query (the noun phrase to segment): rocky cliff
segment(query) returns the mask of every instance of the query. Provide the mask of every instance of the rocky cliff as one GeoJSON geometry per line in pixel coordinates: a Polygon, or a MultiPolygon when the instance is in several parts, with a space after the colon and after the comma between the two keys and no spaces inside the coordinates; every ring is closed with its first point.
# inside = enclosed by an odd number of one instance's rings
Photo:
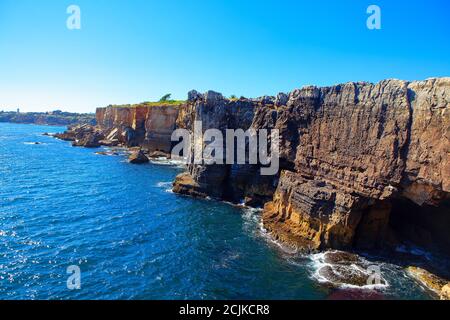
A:
{"type": "MultiPolygon", "coordinates": [[[[174,192],[205,197],[208,196],[238,202],[246,197],[264,197],[264,202],[270,199],[275,189],[257,185],[263,182],[264,178],[254,174],[259,167],[252,165],[242,165],[236,164],[232,165],[216,164],[211,165],[192,164],[188,165],[188,172],[178,177],[174,186],[174,192]]],[[[233,100],[225,99],[221,94],[211,91],[203,95],[193,91],[189,93],[188,102],[182,107],[177,123],[178,128],[185,128],[192,132],[194,131],[194,122],[201,123],[202,133],[209,129],[217,129],[225,134],[225,129],[239,129],[246,130],[251,127],[257,109],[267,107],[262,101],[245,99],[233,100]]],[[[222,157],[225,164],[226,145],[222,157]]],[[[194,147],[192,146],[192,155],[194,155],[194,147]]],[[[271,183],[272,176],[267,181],[271,183]]]]}
{"type": "Polygon", "coordinates": [[[397,243],[401,240],[413,241],[423,246],[438,246],[450,252],[449,226],[450,164],[450,79],[443,78],[416,82],[388,80],[376,84],[366,83],[352,83],[320,88],[311,86],[278,96],[253,99],[229,100],[214,92],[201,95],[193,91],[178,120],[178,126],[191,127],[194,120],[202,122],[204,130],[208,128],[278,129],[280,133],[280,173],[273,176],[260,176],[257,165],[190,165],[188,172],[179,176],[174,185],[175,192],[199,196],[206,195],[237,202],[244,201],[250,204],[264,204],[263,225],[276,237],[295,246],[309,249],[365,247],[370,248],[397,243]]]}
{"type": "MultiPolygon", "coordinates": [[[[208,129],[217,129],[225,135],[227,129],[257,130],[264,129],[277,129],[280,136],[280,170],[273,175],[265,176],[260,174],[261,165],[249,164],[248,156],[244,164],[189,164],[186,172],[176,178],[173,189],[177,193],[200,197],[209,197],[264,207],[263,226],[275,237],[294,246],[306,249],[343,248],[371,248],[395,246],[400,242],[405,241],[450,253],[450,142],[450,77],[416,82],[386,80],[376,84],[360,82],[319,88],[310,86],[273,97],[227,99],[212,90],[204,94],[193,91],[189,93],[187,102],[176,106],[153,105],[113,106],[97,109],[97,127],[76,127],[59,137],[74,141],[74,145],[88,146],[109,145],[140,146],[147,152],[155,151],[170,152],[172,147],[171,134],[175,128],[184,128],[194,132],[194,123],[201,123],[203,132],[208,129]]],[[[190,147],[194,152],[196,142],[206,146],[205,142],[192,139],[190,147]]],[[[228,151],[225,146],[223,158],[228,151]]]]}
{"type": "Polygon", "coordinates": [[[150,152],[159,151],[170,153],[171,149],[171,135],[175,128],[179,110],[179,106],[155,105],[149,106],[143,105],[123,106],[109,106],[105,108],[98,108],[96,114],[96,119],[100,129],[104,132],[108,141],[112,141],[116,140],[125,145],[130,147],[135,146],[141,146],[150,152]]]}

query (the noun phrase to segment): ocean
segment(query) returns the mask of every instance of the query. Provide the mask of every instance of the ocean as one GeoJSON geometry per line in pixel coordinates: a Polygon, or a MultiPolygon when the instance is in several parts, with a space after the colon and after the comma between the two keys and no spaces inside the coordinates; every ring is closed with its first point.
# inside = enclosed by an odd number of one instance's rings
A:
{"type": "MultiPolygon", "coordinates": [[[[108,156],[95,154],[100,150],[71,147],[70,143],[43,136],[44,132],[54,133],[64,131],[65,127],[54,127],[0,123],[0,299],[326,299],[334,297],[337,289],[316,276],[321,254],[307,255],[296,253],[271,240],[261,226],[259,209],[241,208],[213,200],[199,200],[174,194],[170,190],[174,177],[184,169],[169,161],[158,161],[144,165],[130,165],[124,155],[108,156]],[[71,274],[66,272],[69,266],[78,266],[80,271],[80,288],[75,290],[68,289],[67,281],[71,274]]],[[[380,267],[387,284],[376,289],[377,297],[388,299],[429,299],[429,295],[404,273],[403,269],[393,264],[370,261],[380,267]]]]}

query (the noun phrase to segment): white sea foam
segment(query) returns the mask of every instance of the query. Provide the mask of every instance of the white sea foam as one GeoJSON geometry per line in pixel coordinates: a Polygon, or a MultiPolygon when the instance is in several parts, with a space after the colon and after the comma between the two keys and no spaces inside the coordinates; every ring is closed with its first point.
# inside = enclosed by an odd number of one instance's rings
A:
{"type": "Polygon", "coordinates": [[[165,190],[165,192],[169,193],[173,193],[172,186],[173,182],[169,181],[167,182],[159,182],[155,185],[159,188],[164,188],[165,190]]]}
{"type": "Polygon", "coordinates": [[[169,159],[165,157],[162,157],[158,158],[154,158],[150,159],[150,163],[157,165],[172,166],[183,168],[185,167],[185,162],[179,160],[169,159]]]}
{"type": "Polygon", "coordinates": [[[384,263],[374,263],[367,260],[360,256],[359,255],[357,264],[353,263],[345,264],[334,264],[326,261],[326,255],[332,253],[338,253],[338,251],[327,251],[325,252],[317,253],[308,255],[311,262],[312,273],[311,277],[321,283],[329,283],[336,287],[358,289],[384,289],[390,286],[388,282],[381,274],[381,283],[377,284],[373,284],[357,285],[345,282],[345,275],[341,272],[345,272],[349,278],[351,275],[360,276],[367,276],[367,280],[372,274],[369,269],[371,266],[375,266],[381,269],[384,265],[384,263]],[[342,278],[338,280],[328,278],[320,271],[328,267],[332,272],[338,276],[342,276],[342,278]]]}
{"type": "Polygon", "coordinates": [[[172,182],[170,181],[166,182],[158,182],[156,185],[157,187],[164,188],[168,187],[172,185],[172,182]]]}

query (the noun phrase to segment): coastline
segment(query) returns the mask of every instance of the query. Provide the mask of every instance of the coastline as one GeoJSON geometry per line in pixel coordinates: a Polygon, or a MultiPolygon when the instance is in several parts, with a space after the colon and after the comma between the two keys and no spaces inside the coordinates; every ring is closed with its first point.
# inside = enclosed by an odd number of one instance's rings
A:
{"type": "MultiPolygon", "coordinates": [[[[286,247],[286,244],[275,240],[264,228],[261,218],[261,209],[257,209],[224,201],[219,201],[225,205],[238,209],[242,214],[243,223],[247,232],[255,233],[256,238],[263,242],[266,246],[270,248],[288,263],[302,268],[307,265],[308,273],[308,277],[322,286],[327,289],[332,297],[352,297],[355,299],[365,298],[370,299],[382,299],[386,293],[394,290],[393,285],[389,279],[389,287],[384,287],[361,285],[361,278],[356,278],[350,275],[359,270],[348,264],[344,261],[361,261],[362,265],[368,265],[365,261],[367,254],[359,252],[346,253],[341,251],[330,251],[339,255],[343,255],[345,259],[339,258],[333,258],[333,263],[330,265],[345,274],[336,278],[335,274],[324,268],[330,266],[329,263],[315,263],[315,257],[326,254],[328,250],[321,253],[303,253],[291,247],[286,247]],[[329,279],[325,281],[316,280],[315,276],[321,269],[329,279]]],[[[404,274],[386,259],[380,258],[371,258],[372,263],[369,265],[378,265],[382,267],[383,273],[386,272],[388,277],[397,276],[404,274]]],[[[209,199],[204,199],[206,208],[220,202],[210,197],[209,199]]],[[[118,162],[122,163],[127,161],[127,154],[118,154],[118,162]]],[[[92,149],[87,154],[92,154],[96,153],[96,149],[92,149]]],[[[65,143],[61,146],[67,148],[69,144],[65,143]]],[[[160,187],[166,191],[167,186],[165,185],[160,187]]],[[[429,297],[436,297],[431,291],[429,297]]],[[[143,166],[143,170],[149,170],[146,166],[143,166]]],[[[108,152],[109,147],[103,149],[108,152]]],[[[132,164],[125,164],[128,168],[132,164]]],[[[100,161],[93,159],[94,163],[100,161]]],[[[153,164],[158,165],[157,160],[153,164]]],[[[203,200],[193,200],[197,201],[203,202],[203,200]]],[[[164,163],[162,167],[167,166],[164,163]]],[[[183,196],[182,198],[190,199],[183,196]]],[[[200,212],[196,214],[204,214],[200,212]]]]}
{"type": "MultiPolygon", "coordinates": [[[[281,170],[273,177],[264,177],[256,174],[260,166],[246,164],[236,167],[225,165],[187,165],[187,170],[176,178],[173,184],[173,192],[198,198],[219,200],[240,208],[261,208],[261,230],[279,245],[291,247],[297,252],[312,254],[319,252],[348,252],[347,259],[363,262],[351,254],[375,253],[387,261],[401,257],[417,266],[402,263],[404,268],[421,271],[409,272],[423,285],[436,276],[428,276],[416,266],[429,268],[434,274],[450,278],[433,260],[416,260],[414,253],[397,252],[403,246],[417,247],[426,252],[442,254],[439,247],[430,247],[405,233],[391,222],[401,218],[395,211],[406,200],[416,204],[417,214],[424,215],[430,210],[438,220],[444,219],[448,194],[445,172],[448,168],[448,161],[438,162],[432,159],[418,164],[416,157],[426,151],[432,158],[444,152],[445,146],[435,142],[436,134],[443,131],[449,118],[445,89],[450,85],[448,78],[411,82],[388,80],[376,84],[349,83],[327,88],[307,87],[273,97],[231,100],[224,98],[220,93],[209,91],[205,95],[191,90],[186,102],[179,105],[145,105],[98,108],[96,116],[97,126],[86,124],[71,126],[63,133],[51,136],[71,142],[73,146],[92,148],[107,147],[106,151],[96,152],[101,155],[126,155],[130,163],[157,163],[158,158],[170,162],[170,153],[174,145],[171,139],[172,132],[179,128],[192,129],[195,121],[203,121],[205,131],[209,128],[246,129],[277,128],[281,133],[281,170]],[[320,139],[323,132],[314,132],[317,120],[319,127],[347,118],[346,114],[323,116],[328,111],[324,110],[317,114],[317,110],[333,103],[333,108],[352,108],[365,117],[368,125],[378,127],[376,136],[364,134],[365,126],[350,119],[350,129],[365,135],[372,147],[356,144],[355,136],[330,144],[331,133],[325,142],[320,139]],[[326,146],[317,154],[326,159],[332,154],[342,168],[349,161],[357,169],[329,169],[333,162],[326,162],[327,170],[322,169],[321,159],[317,158],[312,166],[310,146],[301,140],[326,146]],[[363,153],[370,163],[381,149],[389,166],[381,171],[376,163],[370,168],[358,158],[363,153]],[[372,102],[367,106],[365,90],[374,94],[378,89],[377,97],[385,106],[372,102]],[[418,165],[427,168],[418,180],[416,171],[407,168],[418,165]],[[300,126],[304,132],[302,140],[295,136],[292,126],[300,126]],[[433,126],[424,126],[421,112],[432,118],[433,126]],[[444,170],[439,178],[429,176],[430,170],[444,170]],[[428,152],[420,145],[425,142],[413,140],[413,135],[428,142],[428,152]],[[432,97],[435,111],[428,109],[432,97]],[[351,156],[346,155],[350,147],[355,149],[351,156]],[[362,95],[366,100],[361,100],[356,95],[362,95]],[[436,98],[442,92],[443,100],[436,98]],[[300,108],[302,114],[297,114],[296,108],[300,108]],[[398,130],[403,124],[405,132],[398,130]],[[390,144],[394,144],[394,150],[390,151],[390,144]],[[422,214],[421,207],[428,208],[422,214]]],[[[331,279],[340,273],[332,268],[326,271],[331,279]]],[[[346,279],[360,284],[366,273],[362,272],[358,280],[346,279]]],[[[430,289],[435,282],[446,284],[449,280],[429,281],[430,289]]],[[[439,229],[429,230],[441,237],[439,229]]],[[[433,242],[445,249],[446,244],[433,242]]],[[[339,260],[340,269],[346,264],[339,260]]],[[[321,269],[331,267],[325,263],[321,269]]]]}

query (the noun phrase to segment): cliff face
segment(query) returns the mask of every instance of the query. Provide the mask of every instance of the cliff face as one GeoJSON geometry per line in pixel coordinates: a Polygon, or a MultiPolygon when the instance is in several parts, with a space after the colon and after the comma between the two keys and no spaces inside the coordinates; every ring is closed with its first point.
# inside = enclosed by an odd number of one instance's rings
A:
{"type": "MultiPolygon", "coordinates": [[[[87,146],[110,145],[140,146],[149,151],[171,152],[171,134],[175,128],[184,128],[194,132],[195,123],[202,125],[202,134],[208,129],[218,129],[224,136],[227,129],[257,130],[264,129],[278,129],[280,138],[280,170],[273,175],[265,176],[260,174],[261,165],[250,164],[247,156],[245,164],[189,164],[186,172],[176,177],[174,192],[200,197],[211,197],[254,206],[264,206],[263,225],[275,237],[300,248],[311,249],[395,246],[400,241],[409,241],[425,247],[437,247],[450,254],[450,133],[450,77],[416,82],[386,80],[377,84],[365,83],[350,83],[322,88],[311,86],[274,97],[263,97],[256,99],[227,99],[212,90],[203,95],[195,91],[190,92],[186,103],[179,106],[155,106],[141,105],[99,108],[96,115],[98,127],[80,127],[60,136],[64,139],[74,140],[74,144],[87,146]]],[[[192,140],[190,147],[193,152],[195,144],[208,145],[203,141],[192,140]]],[[[223,163],[228,150],[225,144],[223,163]]]]}
{"type": "Polygon", "coordinates": [[[411,92],[411,107],[413,115],[411,128],[409,132],[410,136],[410,142],[407,155],[404,179],[407,187],[403,194],[418,204],[429,203],[439,203],[441,199],[445,198],[450,190],[450,164],[449,160],[450,142],[450,78],[445,79],[437,79],[411,83],[408,88],[411,92]]]}
{"type": "Polygon", "coordinates": [[[145,148],[149,151],[161,151],[170,153],[171,149],[171,135],[175,128],[179,110],[179,106],[155,106],[135,105],[123,107],[110,106],[105,108],[98,108],[96,114],[97,123],[103,132],[106,132],[106,136],[109,136],[109,140],[116,139],[120,142],[128,146],[141,146],[145,148]]]}
{"type": "MultiPolygon", "coordinates": [[[[178,177],[174,185],[174,191],[178,193],[205,197],[210,196],[235,202],[259,203],[260,204],[270,200],[274,192],[273,177],[259,176],[259,166],[246,164],[215,164],[211,165],[191,164],[188,168],[188,172],[178,177]]],[[[207,129],[219,129],[225,139],[227,129],[241,129],[245,131],[254,127],[253,121],[256,113],[260,109],[272,108],[273,104],[268,101],[247,99],[231,100],[226,99],[219,93],[210,91],[203,95],[193,91],[189,93],[188,103],[181,109],[177,123],[178,127],[194,131],[194,122],[201,124],[203,135],[207,129]]],[[[226,163],[225,157],[227,150],[225,144],[222,160],[226,163]]],[[[194,140],[191,147],[194,156],[194,140]]],[[[206,145],[205,143],[197,141],[196,143],[206,145]]]]}
{"type": "Polygon", "coordinates": [[[188,127],[193,120],[201,121],[204,128],[278,129],[280,133],[280,175],[260,177],[257,165],[191,165],[188,172],[177,178],[174,190],[181,193],[197,195],[208,195],[233,201],[246,200],[249,204],[266,202],[263,217],[264,226],[276,237],[297,246],[311,249],[324,248],[375,247],[405,239],[415,241],[422,245],[443,244],[444,250],[450,248],[448,232],[450,217],[448,207],[450,175],[449,143],[450,101],[450,79],[443,78],[411,83],[397,80],[383,81],[377,84],[363,83],[351,83],[324,88],[308,87],[291,92],[288,96],[266,97],[256,100],[241,99],[237,101],[230,101],[213,92],[202,95],[191,93],[190,98],[178,121],[179,125],[188,127]],[[414,219],[409,219],[405,208],[411,208],[414,219]]]}
{"type": "MultiPolygon", "coordinates": [[[[393,80],[375,84],[350,84],[327,88],[308,88],[293,92],[286,107],[279,114],[276,126],[283,130],[290,127],[296,128],[294,137],[296,150],[286,149],[284,155],[295,164],[295,170],[283,173],[273,201],[266,205],[264,215],[264,225],[277,236],[290,242],[292,236],[305,240],[310,248],[344,248],[356,246],[371,247],[395,241],[397,236],[403,234],[409,218],[393,227],[388,222],[399,212],[393,212],[392,207],[398,199],[408,198],[416,203],[417,207],[411,206],[416,213],[422,210],[419,206],[442,206],[440,217],[421,226],[423,235],[410,233],[407,239],[416,241],[423,245],[437,243],[436,238],[445,237],[436,222],[443,221],[450,227],[450,218],[444,201],[449,198],[449,125],[450,83],[449,78],[410,83],[393,80]],[[426,242],[422,241],[423,236],[430,238],[426,242]]],[[[289,143],[292,136],[283,135],[289,143]]]]}

